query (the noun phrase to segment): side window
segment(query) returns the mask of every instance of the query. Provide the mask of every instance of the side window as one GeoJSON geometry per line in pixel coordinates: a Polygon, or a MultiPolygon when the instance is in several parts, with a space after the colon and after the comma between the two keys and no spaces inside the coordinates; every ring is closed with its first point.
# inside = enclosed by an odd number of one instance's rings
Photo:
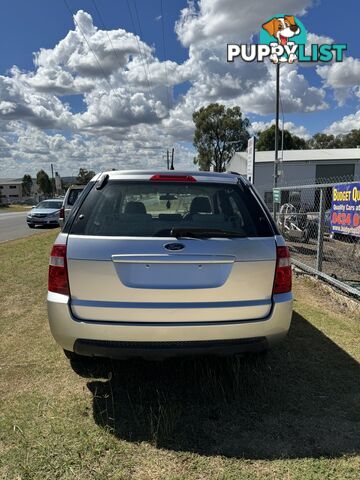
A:
{"type": "Polygon", "coordinates": [[[83,190],[77,189],[73,189],[71,190],[70,190],[67,202],[68,205],[73,206],[78,197],[82,191],[83,190]]]}

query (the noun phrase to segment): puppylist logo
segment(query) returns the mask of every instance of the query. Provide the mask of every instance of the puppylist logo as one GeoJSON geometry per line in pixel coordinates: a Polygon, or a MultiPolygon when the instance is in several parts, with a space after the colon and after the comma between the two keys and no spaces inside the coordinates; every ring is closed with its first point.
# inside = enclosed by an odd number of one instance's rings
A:
{"type": "Polygon", "coordinates": [[[303,24],[299,19],[292,15],[277,15],[268,19],[262,26],[260,33],[260,44],[227,44],[227,62],[233,62],[235,58],[240,58],[246,62],[263,62],[265,58],[269,58],[274,63],[294,63],[295,61],[306,62],[330,62],[334,60],[337,62],[343,61],[344,53],[347,49],[347,44],[311,44],[308,52],[305,51],[307,40],[307,32],[303,24]]]}

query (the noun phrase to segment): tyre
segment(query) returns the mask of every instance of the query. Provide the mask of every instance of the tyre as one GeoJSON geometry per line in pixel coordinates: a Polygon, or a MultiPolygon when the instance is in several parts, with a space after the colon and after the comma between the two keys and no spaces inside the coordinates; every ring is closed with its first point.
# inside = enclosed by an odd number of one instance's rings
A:
{"type": "Polygon", "coordinates": [[[28,227],[33,229],[34,227],[35,229],[35,225],[33,224],[28,224],[28,227]]]}

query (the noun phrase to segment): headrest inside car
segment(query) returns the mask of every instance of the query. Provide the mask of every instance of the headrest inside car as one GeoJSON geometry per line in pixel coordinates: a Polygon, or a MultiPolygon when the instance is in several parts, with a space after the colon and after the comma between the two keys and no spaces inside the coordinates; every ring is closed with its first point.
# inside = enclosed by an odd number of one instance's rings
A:
{"type": "Polygon", "coordinates": [[[124,213],[129,214],[147,214],[145,206],[142,202],[136,201],[131,201],[126,204],[124,213]]]}
{"type": "Polygon", "coordinates": [[[190,213],[194,214],[195,213],[210,213],[212,212],[210,202],[208,198],[206,197],[200,197],[200,196],[194,198],[191,203],[190,209],[190,213]]]}

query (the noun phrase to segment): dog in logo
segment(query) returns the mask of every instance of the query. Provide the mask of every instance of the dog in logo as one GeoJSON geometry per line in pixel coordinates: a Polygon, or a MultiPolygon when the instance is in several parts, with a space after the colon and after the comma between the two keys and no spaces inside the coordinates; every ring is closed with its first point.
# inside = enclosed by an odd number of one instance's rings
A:
{"type": "MultiPolygon", "coordinates": [[[[277,43],[274,42],[269,44],[272,48],[278,45],[292,47],[296,43],[288,40],[300,33],[300,27],[296,24],[295,17],[290,15],[285,15],[284,17],[280,17],[274,18],[267,22],[262,25],[262,26],[269,34],[277,39],[277,43]]],[[[270,58],[273,63],[284,62],[293,63],[297,58],[296,53],[290,53],[288,58],[282,57],[279,58],[276,54],[271,55],[270,58]]]]}

